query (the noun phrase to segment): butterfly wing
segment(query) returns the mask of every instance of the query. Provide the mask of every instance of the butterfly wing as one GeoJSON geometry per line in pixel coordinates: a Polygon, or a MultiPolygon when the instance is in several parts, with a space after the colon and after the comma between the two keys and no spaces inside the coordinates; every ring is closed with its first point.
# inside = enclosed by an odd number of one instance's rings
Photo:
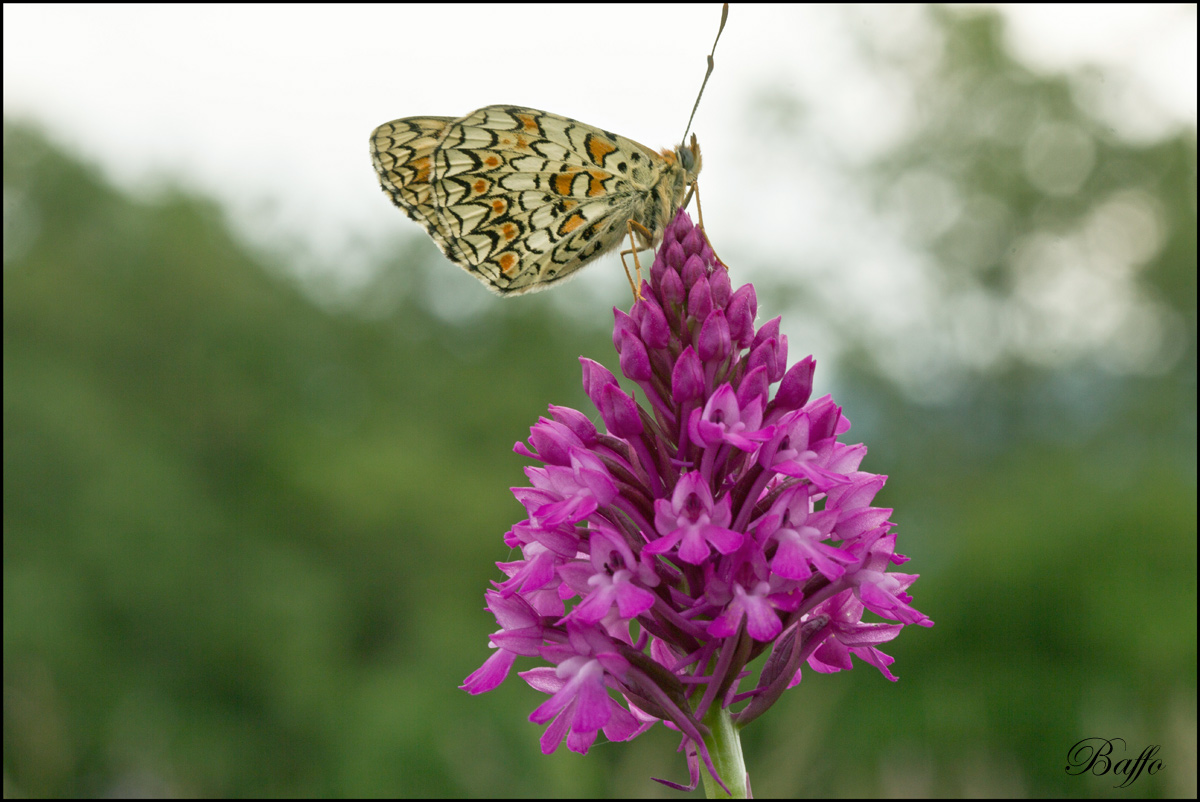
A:
{"type": "Polygon", "coordinates": [[[673,161],[632,140],[565,117],[519,106],[488,106],[457,120],[438,117],[407,118],[379,126],[372,138],[373,158],[384,189],[409,216],[422,224],[450,260],[463,267],[500,295],[540,290],[567,277],[599,255],[618,246],[627,232],[627,221],[635,220],[656,234],[682,199],[682,172],[673,161]]]}
{"type": "Polygon", "coordinates": [[[459,263],[499,294],[515,294],[542,289],[571,275],[591,259],[619,245],[626,232],[625,223],[653,180],[661,157],[633,141],[565,117],[523,107],[489,105],[449,125],[434,157],[434,203],[443,229],[456,240],[465,261],[459,263]]]}
{"type": "Polygon", "coordinates": [[[403,210],[408,217],[421,224],[450,260],[459,263],[462,257],[452,238],[443,228],[433,203],[433,155],[446,129],[456,119],[451,117],[415,117],[395,120],[380,126],[373,131],[370,140],[372,161],[383,189],[395,205],[403,210]]]}

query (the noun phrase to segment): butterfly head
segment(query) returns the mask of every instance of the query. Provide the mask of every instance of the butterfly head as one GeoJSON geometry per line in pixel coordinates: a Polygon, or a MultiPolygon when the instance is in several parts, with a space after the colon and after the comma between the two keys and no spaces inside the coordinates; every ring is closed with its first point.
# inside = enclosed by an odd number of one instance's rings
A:
{"type": "Polygon", "coordinates": [[[680,144],[672,150],[661,150],[661,155],[671,167],[676,174],[679,186],[684,187],[690,186],[696,179],[700,171],[702,164],[700,151],[695,134],[692,134],[690,144],[680,144]]]}
{"type": "Polygon", "coordinates": [[[692,183],[697,177],[702,165],[701,155],[696,136],[692,133],[689,145],[680,144],[675,150],[676,162],[685,170],[687,184],[692,183]]]}
{"type": "Polygon", "coordinates": [[[679,145],[676,149],[676,153],[679,159],[679,163],[688,175],[688,182],[695,181],[697,175],[700,175],[700,145],[696,141],[696,134],[691,134],[691,145],[679,145]]]}

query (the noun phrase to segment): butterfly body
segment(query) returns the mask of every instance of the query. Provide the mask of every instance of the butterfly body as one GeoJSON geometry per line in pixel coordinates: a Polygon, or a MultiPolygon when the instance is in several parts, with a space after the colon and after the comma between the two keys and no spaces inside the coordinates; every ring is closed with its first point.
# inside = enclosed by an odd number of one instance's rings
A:
{"type": "Polygon", "coordinates": [[[382,124],[371,135],[372,159],[383,189],[406,214],[425,228],[449,260],[469,271],[495,293],[506,295],[540,290],[573,275],[579,268],[618,246],[633,231],[639,248],[653,248],[701,169],[700,153],[694,135],[689,145],[659,152],[619,135],[555,114],[517,106],[487,106],[462,117],[410,117],[382,124]]]}

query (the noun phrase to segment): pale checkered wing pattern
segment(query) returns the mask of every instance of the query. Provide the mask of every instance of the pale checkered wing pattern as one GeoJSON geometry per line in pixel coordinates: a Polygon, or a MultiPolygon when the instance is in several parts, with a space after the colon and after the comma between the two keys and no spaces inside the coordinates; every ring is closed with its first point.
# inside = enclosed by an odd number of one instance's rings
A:
{"type": "Polygon", "coordinates": [[[488,106],[459,119],[440,117],[403,118],[378,127],[371,137],[372,158],[384,190],[413,219],[421,223],[450,260],[472,273],[497,294],[516,294],[539,290],[567,277],[603,253],[618,246],[629,231],[629,220],[651,233],[638,232],[643,248],[654,244],[700,170],[700,155],[693,136],[692,146],[658,153],[632,140],[565,117],[523,107],[488,106]]]}

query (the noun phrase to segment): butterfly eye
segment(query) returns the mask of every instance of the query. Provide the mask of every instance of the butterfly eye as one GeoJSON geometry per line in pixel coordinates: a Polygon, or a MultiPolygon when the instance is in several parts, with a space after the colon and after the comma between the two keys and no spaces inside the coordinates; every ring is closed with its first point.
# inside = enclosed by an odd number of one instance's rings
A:
{"type": "Polygon", "coordinates": [[[680,163],[684,170],[689,171],[693,170],[695,166],[695,160],[693,152],[688,148],[681,146],[676,151],[680,163]]]}

